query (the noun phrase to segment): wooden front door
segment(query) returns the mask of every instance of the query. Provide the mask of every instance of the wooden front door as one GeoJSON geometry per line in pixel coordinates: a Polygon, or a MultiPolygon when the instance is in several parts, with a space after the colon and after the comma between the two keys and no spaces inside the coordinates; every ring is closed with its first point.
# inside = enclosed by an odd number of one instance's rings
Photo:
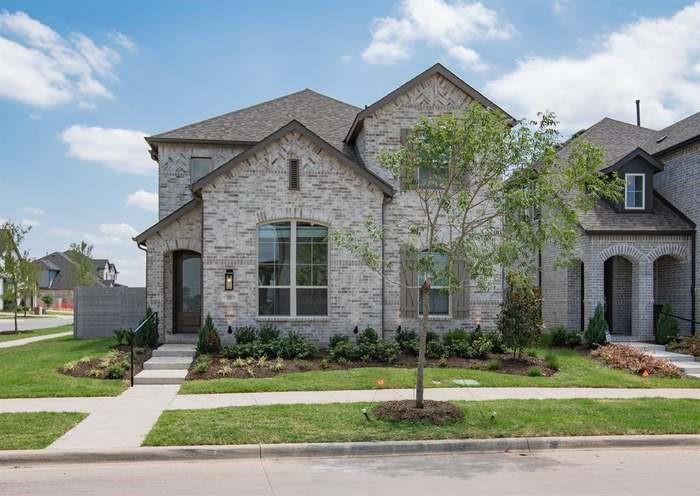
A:
{"type": "Polygon", "coordinates": [[[190,251],[178,251],[173,254],[174,271],[173,294],[173,315],[174,319],[173,328],[174,333],[197,333],[201,326],[201,291],[202,287],[201,266],[201,257],[198,253],[190,251]]]}

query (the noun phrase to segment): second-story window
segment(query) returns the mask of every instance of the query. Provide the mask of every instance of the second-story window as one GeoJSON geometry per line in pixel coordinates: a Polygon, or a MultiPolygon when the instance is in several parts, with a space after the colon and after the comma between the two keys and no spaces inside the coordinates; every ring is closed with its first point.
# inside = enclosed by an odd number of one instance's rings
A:
{"type": "Polygon", "coordinates": [[[211,157],[190,157],[190,171],[191,183],[193,183],[200,179],[213,170],[212,160],[211,157]]]}
{"type": "Polygon", "coordinates": [[[645,208],[645,174],[625,174],[625,181],[626,185],[625,190],[625,208],[629,210],[641,210],[645,208]]]}

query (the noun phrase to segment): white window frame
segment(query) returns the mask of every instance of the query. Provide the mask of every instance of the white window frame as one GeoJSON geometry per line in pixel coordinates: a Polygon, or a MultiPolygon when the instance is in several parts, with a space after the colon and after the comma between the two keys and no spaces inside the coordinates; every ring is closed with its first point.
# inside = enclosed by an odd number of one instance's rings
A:
{"type": "MultiPolygon", "coordinates": [[[[439,285],[435,285],[431,284],[431,290],[447,290],[448,306],[447,313],[432,313],[432,309],[429,314],[429,319],[450,319],[452,314],[452,301],[451,294],[449,291],[449,286],[439,285]]],[[[425,279],[425,273],[419,273],[418,278],[419,286],[418,284],[419,298],[417,298],[418,314],[419,317],[422,317],[422,305],[420,299],[421,294],[422,296],[422,286],[420,283],[421,275],[425,279]]]]}
{"type": "MultiPolygon", "coordinates": [[[[645,194],[645,188],[646,174],[640,173],[625,173],[625,210],[644,210],[646,201],[645,194]],[[628,199],[628,179],[633,177],[642,177],[642,191],[641,189],[642,197],[642,206],[629,206],[628,199]]],[[[636,193],[636,189],[634,192],[636,193]]]]}
{"type": "Polygon", "coordinates": [[[325,227],[329,236],[330,228],[325,224],[309,220],[301,219],[279,219],[259,224],[256,229],[256,303],[256,309],[257,319],[262,320],[279,320],[300,319],[304,320],[323,319],[328,319],[329,292],[328,282],[330,278],[329,270],[330,242],[330,236],[327,241],[326,266],[326,286],[298,286],[296,274],[297,262],[297,223],[300,222],[325,227]],[[290,285],[261,286],[259,283],[259,277],[258,273],[260,263],[259,240],[258,228],[267,225],[280,224],[283,223],[290,223],[290,285]],[[259,290],[264,288],[289,289],[290,295],[290,311],[288,315],[261,315],[260,312],[259,300],[260,296],[259,290]],[[297,315],[297,289],[326,289],[326,306],[325,313],[321,315],[297,315]]]}

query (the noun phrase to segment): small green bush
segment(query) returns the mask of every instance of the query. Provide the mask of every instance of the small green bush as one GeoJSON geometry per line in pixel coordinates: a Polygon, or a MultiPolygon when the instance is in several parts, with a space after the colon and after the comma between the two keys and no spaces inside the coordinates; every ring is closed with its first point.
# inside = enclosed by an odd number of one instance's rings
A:
{"type": "Polygon", "coordinates": [[[196,348],[198,353],[202,354],[209,353],[217,353],[221,351],[221,344],[219,335],[217,330],[213,323],[213,319],[209,313],[205,319],[205,323],[198,333],[198,338],[196,348]]]}
{"type": "Polygon", "coordinates": [[[336,334],[332,336],[331,335],[329,342],[329,349],[335,347],[338,343],[343,342],[349,342],[349,336],[346,335],[336,334]]]}
{"type": "Polygon", "coordinates": [[[542,372],[540,368],[538,367],[532,367],[528,369],[527,375],[531,377],[540,377],[542,376],[542,372]]]}
{"type": "Polygon", "coordinates": [[[412,330],[402,328],[397,330],[394,337],[395,340],[398,345],[401,352],[402,353],[413,355],[417,355],[418,351],[418,340],[417,333],[412,330]]]}
{"type": "Polygon", "coordinates": [[[590,348],[606,343],[606,333],[608,330],[608,324],[605,319],[604,309],[602,304],[598,304],[596,308],[593,316],[590,320],[588,325],[584,333],[584,340],[587,346],[590,348]]]}
{"type": "Polygon", "coordinates": [[[558,347],[575,348],[581,345],[581,337],[579,333],[572,330],[567,330],[564,326],[560,326],[553,329],[551,333],[551,347],[558,347]]]}
{"type": "Polygon", "coordinates": [[[277,327],[267,323],[261,325],[257,332],[257,336],[259,340],[263,343],[268,343],[277,340],[280,336],[280,331],[277,327]]]}
{"type": "Polygon", "coordinates": [[[676,319],[670,315],[673,311],[671,304],[664,304],[661,309],[657,322],[656,335],[656,344],[666,345],[678,338],[679,331],[676,319]]]}
{"type": "Polygon", "coordinates": [[[443,344],[438,340],[432,340],[427,343],[426,348],[426,356],[431,359],[438,359],[447,356],[446,350],[443,344]]]}
{"type": "Polygon", "coordinates": [[[493,344],[490,338],[485,335],[481,335],[474,339],[471,346],[472,352],[472,358],[476,358],[483,359],[487,357],[491,353],[493,349],[493,344]]]}
{"type": "Polygon", "coordinates": [[[555,354],[551,353],[547,353],[544,358],[545,363],[547,367],[554,370],[558,370],[559,368],[559,360],[557,356],[555,354]]]}
{"type": "Polygon", "coordinates": [[[491,371],[495,371],[501,369],[502,365],[502,363],[500,359],[492,359],[488,361],[487,365],[487,369],[491,371]]]}
{"type": "Polygon", "coordinates": [[[278,356],[285,359],[310,359],[317,353],[318,349],[316,345],[299,333],[294,331],[289,331],[287,335],[279,340],[279,349],[278,356]]]}
{"type": "Polygon", "coordinates": [[[374,345],[379,341],[379,337],[375,329],[369,327],[361,331],[357,338],[357,343],[359,346],[368,345],[374,345]]]}
{"type": "Polygon", "coordinates": [[[541,333],[542,321],[540,309],[541,299],[539,291],[529,281],[515,273],[510,273],[507,277],[507,287],[501,310],[498,317],[498,328],[503,338],[504,345],[512,351],[515,357],[520,358],[524,350],[537,342],[541,333]]]}
{"type": "Polygon", "coordinates": [[[113,332],[114,338],[117,346],[129,346],[134,336],[131,329],[125,328],[120,329],[115,329],[113,332]]]}
{"type": "Polygon", "coordinates": [[[349,362],[358,360],[360,356],[359,353],[359,348],[348,340],[341,340],[336,342],[334,346],[329,349],[329,355],[331,360],[335,362],[342,363],[342,361],[349,362]]]}
{"type": "Polygon", "coordinates": [[[442,340],[445,347],[449,349],[457,342],[465,342],[469,341],[469,337],[467,331],[461,328],[457,328],[448,330],[443,336],[442,340]]]}
{"type": "Polygon", "coordinates": [[[194,371],[201,374],[206,373],[209,369],[212,363],[211,356],[204,354],[198,356],[193,366],[194,371]]]}
{"type": "Polygon", "coordinates": [[[235,340],[237,344],[242,344],[251,343],[255,341],[258,337],[257,329],[253,326],[241,326],[234,329],[234,334],[235,340]]]}
{"type": "Polygon", "coordinates": [[[128,372],[129,367],[128,363],[123,362],[116,364],[110,365],[106,370],[105,377],[108,379],[123,379],[126,375],[127,370],[128,372]]]}

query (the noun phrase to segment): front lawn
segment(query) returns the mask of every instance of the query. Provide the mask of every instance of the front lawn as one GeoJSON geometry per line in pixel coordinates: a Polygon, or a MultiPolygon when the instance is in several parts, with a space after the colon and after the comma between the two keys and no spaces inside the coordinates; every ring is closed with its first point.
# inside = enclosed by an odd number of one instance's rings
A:
{"type": "Polygon", "coordinates": [[[0,349],[0,398],[25,397],[113,396],[119,394],[125,387],[125,382],[121,380],[111,380],[71,377],[60,373],[57,369],[70,361],[78,360],[83,357],[104,355],[109,351],[114,342],[111,338],[85,340],[75,340],[71,335],[59,338],[37,342],[13,348],[0,349]]]}
{"type": "Polygon", "coordinates": [[[0,333],[0,342],[9,341],[26,338],[60,333],[65,332],[69,332],[73,330],[73,326],[69,324],[61,326],[38,329],[34,330],[20,331],[16,333],[8,331],[0,333]]]}
{"type": "Polygon", "coordinates": [[[0,413],[0,450],[33,449],[44,449],[86,417],[85,413],[65,412],[58,413],[50,412],[34,412],[30,413],[0,413]]]}
{"type": "MultiPolygon", "coordinates": [[[[533,377],[482,370],[451,368],[426,368],[426,387],[458,387],[452,381],[456,379],[473,379],[479,381],[481,386],[502,387],[522,386],[529,387],[602,387],[657,388],[700,387],[700,380],[692,378],[681,378],[643,377],[619,370],[608,368],[574,351],[563,349],[559,350],[541,349],[536,351],[540,357],[549,352],[557,354],[560,370],[550,377],[533,377]]],[[[343,370],[318,370],[303,372],[287,373],[267,378],[231,378],[185,381],[180,390],[182,394],[285,391],[310,391],[383,388],[415,388],[415,370],[395,367],[369,367],[343,370]]]]}
{"type": "Polygon", "coordinates": [[[455,402],[465,413],[464,420],[451,424],[439,426],[423,423],[412,424],[377,420],[370,408],[370,421],[364,418],[361,409],[367,407],[367,403],[312,405],[281,405],[197,410],[165,411],[145,440],[144,445],[211,445],[234,444],[362,441],[465,438],[647,434],[679,434],[700,433],[700,400],[639,399],[635,400],[603,400],[576,399],[572,400],[512,400],[473,402],[455,402]]]}

